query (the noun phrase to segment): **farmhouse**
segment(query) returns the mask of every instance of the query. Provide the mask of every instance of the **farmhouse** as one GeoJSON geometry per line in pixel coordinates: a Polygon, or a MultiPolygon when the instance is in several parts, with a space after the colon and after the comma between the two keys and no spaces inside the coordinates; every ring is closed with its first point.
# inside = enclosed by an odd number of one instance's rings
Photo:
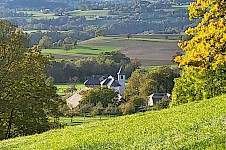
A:
{"type": "Polygon", "coordinates": [[[152,106],[162,99],[164,97],[168,97],[170,100],[171,94],[167,93],[154,93],[152,94],[149,96],[148,95],[149,99],[148,102],[148,106],[152,106]]]}
{"type": "Polygon", "coordinates": [[[124,95],[123,94],[125,90],[125,72],[123,68],[121,66],[117,74],[118,76],[119,77],[115,78],[112,76],[111,75],[104,79],[95,79],[93,78],[85,81],[84,83],[86,87],[89,87],[94,88],[99,86],[103,87],[107,86],[106,87],[110,88],[115,89],[115,91],[119,93],[120,95],[124,95]]]}

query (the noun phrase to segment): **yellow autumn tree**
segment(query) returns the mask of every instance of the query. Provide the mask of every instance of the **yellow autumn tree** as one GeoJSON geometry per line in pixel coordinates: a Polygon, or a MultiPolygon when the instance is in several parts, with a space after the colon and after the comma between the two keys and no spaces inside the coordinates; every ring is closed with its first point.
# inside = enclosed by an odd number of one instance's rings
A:
{"type": "Polygon", "coordinates": [[[225,64],[226,60],[226,54],[225,56],[226,46],[226,2],[221,0],[198,0],[192,3],[189,8],[189,14],[191,20],[197,18],[202,18],[202,20],[197,27],[193,28],[189,28],[186,32],[186,34],[195,36],[189,41],[179,42],[179,46],[184,52],[185,50],[185,55],[176,57],[175,60],[179,65],[181,67],[185,67],[193,70],[194,69],[201,71],[205,69],[211,69],[216,70],[220,66],[225,64]]]}
{"type": "Polygon", "coordinates": [[[225,77],[226,51],[226,0],[197,0],[191,4],[189,8],[189,16],[191,20],[196,19],[201,19],[201,22],[197,26],[193,28],[189,28],[185,33],[193,37],[190,41],[180,41],[178,45],[185,53],[181,56],[177,56],[174,60],[178,63],[180,68],[182,68],[182,72],[181,77],[175,80],[175,86],[173,90],[173,104],[178,104],[196,100],[200,100],[204,98],[209,98],[220,94],[225,92],[224,88],[225,86],[225,77]]]}

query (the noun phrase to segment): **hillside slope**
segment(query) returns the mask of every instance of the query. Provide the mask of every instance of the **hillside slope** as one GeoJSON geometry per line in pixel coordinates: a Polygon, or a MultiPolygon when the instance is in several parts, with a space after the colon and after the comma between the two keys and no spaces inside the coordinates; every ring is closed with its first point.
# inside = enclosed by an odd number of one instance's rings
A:
{"type": "Polygon", "coordinates": [[[68,149],[90,149],[94,150],[109,149],[129,149],[127,150],[140,149],[187,149],[226,149],[226,95],[221,96],[211,99],[179,106],[174,108],[166,109],[161,111],[141,113],[133,115],[115,118],[105,121],[72,127],[68,127],[60,130],[52,130],[43,134],[17,138],[3,141],[0,142],[0,150],[13,149],[68,149]]]}

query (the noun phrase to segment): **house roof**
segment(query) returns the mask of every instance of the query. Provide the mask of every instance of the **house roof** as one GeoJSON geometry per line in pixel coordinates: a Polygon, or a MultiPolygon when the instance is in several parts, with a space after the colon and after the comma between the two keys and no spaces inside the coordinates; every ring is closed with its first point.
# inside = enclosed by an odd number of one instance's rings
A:
{"type": "Polygon", "coordinates": [[[164,96],[168,96],[168,93],[154,93],[149,96],[151,99],[152,97],[153,103],[155,103],[161,100],[164,96]]]}
{"type": "Polygon", "coordinates": [[[111,86],[112,87],[116,87],[121,86],[118,81],[119,80],[114,79],[114,77],[110,76],[104,80],[99,83],[102,85],[111,86]]]}
{"type": "Polygon", "coordinates": [[[125,75],[126,74],[123,68],[124,67],[120,67],[120,68],[117,74],[120,75],[125,75]]]}
{"type": "Polygon", "coordinates": [[[83,83],[86,85],[100,85],[100,81],[97,79],[90,79],[88,80],[87,80],[83,83]]]}

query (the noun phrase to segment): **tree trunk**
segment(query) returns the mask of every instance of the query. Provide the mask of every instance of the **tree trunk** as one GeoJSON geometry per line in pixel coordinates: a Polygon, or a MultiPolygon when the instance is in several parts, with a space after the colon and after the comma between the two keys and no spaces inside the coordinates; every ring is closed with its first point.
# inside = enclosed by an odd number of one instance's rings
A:
{"type": "Polygon", "coordinates": [[[12,109],[10,113],[10,118],[9,119],[7,131],[6,135],[6,139],[12,138],[11,137],[11,132],[10,132],[12,127],[13,113],[14,109],[12,109]]]}

